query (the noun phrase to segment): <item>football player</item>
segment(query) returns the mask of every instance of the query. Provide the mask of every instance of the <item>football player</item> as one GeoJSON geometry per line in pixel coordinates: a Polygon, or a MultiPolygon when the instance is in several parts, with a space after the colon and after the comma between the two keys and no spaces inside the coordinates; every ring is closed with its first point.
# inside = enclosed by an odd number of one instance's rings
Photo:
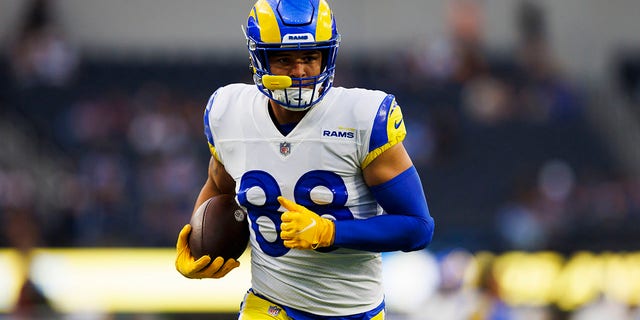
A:
{"type": "MultiPolygon", "coordinates": [[[[250,12],[245,32],[255,84],[231,84],[217,89],[209,99],[204,114],[204,127],[211,153],[208,177],[195,203],[195,209],[207,199],[218,194],[235,194],[238,202],[249,213],[252,286],[244,297],[238,319],[384,319],[381,252],[422,250],[431,242],[434,227],[420,179],[402,143],[406,132],[401,110],[393,95],[379,91],[332,87],[340,37],[333,14],[325,0],[258,0],[250,12]]],[[[204,256],[197,260],[189,253],[188,238],[191,227],[187,223],[178,236],[176,266],[179,272],[188,278],[221,278],[240,264],[233,259],[204,256]]]]}

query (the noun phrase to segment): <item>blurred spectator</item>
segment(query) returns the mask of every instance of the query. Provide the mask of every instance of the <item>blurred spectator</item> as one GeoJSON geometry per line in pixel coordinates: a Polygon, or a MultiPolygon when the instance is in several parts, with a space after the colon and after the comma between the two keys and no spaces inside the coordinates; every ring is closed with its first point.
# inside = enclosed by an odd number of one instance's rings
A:
{"type": "Polygon", "coordinates": [[[615,70],[614,70],[618,87],[623,94],[634,106],[636,113],[640,118],[640,109],[637,107],[640,103],[640,48],[622,48],[617,54],[613,63],[615,64],[615,70]]]}
{"type": "Polygon", "coordinates": [[[12,46],[10,54],[12,73],[20,87],[28,87],[41,85],[50,86],[64,86],[71,80],[79,61],[77,53],[66,40],[62,32],[58,27],[52,12],[52,0],[34,0],[30,4],[22,25],[12,46]]]}
{"type": "Polygon", "coordinates": [[[6,235],[9,245],[17,249],[20,253],[26,257],[31,253],[30,251],[38,246],[42,245],[40,226],[37,218],[34,214],[31,205],[26,205],[22,207],[10,208],[6,208],[2,222],[3,232],[6,235]]]}
{"type": "Polygon", "coordinates": [[[503,240],[504,249],[521,250],[531,251],[544,249],[547,245],[548,239],[547,231],[544,227],[539,215],[533,207],[534,195],[534,191],[530,188],[519,191],[512,202],[508,203],[501,208],[497,216],[498,231],[503,240]]]}
{"type": "Polygon", "coordinates": [[[17,249],[18,251],[22,268],[21,273],[23,275],[22,284],[15,305],[11,311],[11,316],[16,319],[25,319],[48,318],[54,315],[53,310],[48,299],[30,278],[30,259],[33,249],[42,244],[40,225],[30,205],[26,203],[23,207],[19,206],[12,209],[10,208],[4,212],[4,218],[1,224],[3,228],[2,233],[6,235],[9,245],[17,249]]]}
{"type": "MultiPolygon", "coordinates": [[[[481,1],[471,0],[447,0],[445,12],[446,33],[440,38],[429,41],[417,41],[421,45],[408,55],[408,63],[412,78],[419,78],[439,82],[445,82],[452,81],[456,83],[463,83],[485,73],[488,69],[483,46],[484,42],[484,7],[481,1]]],[[[412,83],[420,84],[420,81],[412,83]]]]}
{"type": "Polygon", "coordinates": [[[512,308],[501,299],[500,287],[497,282],[495,272],[494,261],[495,257],[488,255],[484,255],[478,259],[478,288],[480,296],[470,319],[476,320],[506,320],[515,319],[512,308]]]}
{"type": "Polygon", "coordinates": [[[524,174],[518,179],[512,189],[514,193],[513,199],[501,208],[497,216],[498,229],[504,241],[507,249],[532,251],[537,250],[545,250],[554,245],[553,241],[557,240],[563,232],[570,228],[571,218],[570,197],[573,193],[575,180],[572,168],[566,162],[559,160],[550,160],[541,166],[535,176],[524,174]]]}
{"type": "Polygon", "coordinates": [[[546,20],[546,12],[538,2],[527,0],[522,0],[519,4],[516,16],[516,23],[519,35],[519,41],[517,49],[517,62],[523,76],[521,85],[518,91],[518,100],[521,116],[533,121],[555,121],[570,120],[581,115],[582,111],[581,101],[570,83],[564,78],[550,46],[548,40],[546,20]]]}
{"type": "Polygon", "coordinates": [[[463,101],[462,107],[466,116],[476,124],[480,125],[493,126],[503,122],[514,118],[512,90],[514,90],[502,80],[490,75],[483,75],[470,80],[461,93],[463,101]]]}
{"type": "Polygon", "coordinates": [[[54,318],[56,314],[49,301],[49,300],[35,284],[32,280],[28,279],[27,278],[21,288],[16,303],[11,313],[12,319],[18,320],[41,319],[49,319],[54,318]]]}
{"type": "Polygon", "coordinates": [[[451,40],[453,44],[453,51],[457,58],[457,67],[453,74],[453,78],[458,82],[463,83],[487,72],[488,67],[487,62],[484,56],[484,7],[482,1],[472,0],[449,0],[447,3],[446,16],[450,32],[451,40]]]}

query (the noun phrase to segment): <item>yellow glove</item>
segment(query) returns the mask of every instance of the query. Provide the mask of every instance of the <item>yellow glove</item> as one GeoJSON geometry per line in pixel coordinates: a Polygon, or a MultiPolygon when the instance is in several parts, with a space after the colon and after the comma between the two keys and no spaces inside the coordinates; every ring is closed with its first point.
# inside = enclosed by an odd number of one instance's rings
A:
{"type": "Polygon", "coordinates": [[[229,272],[241,264],[233,258],[229,259],[225,262],[223,257],[217,257],[212,261],[211,257],[207,255],[202,256],[197,260],[192,256],[188,242],[189,235],[191,231],[191,225],[187,224],[182,229],[179,234],[176,246],[177,255],[175,263],[177,270],[185,277],[194,279],[209,278],[222,278],[229,272]]]}
{"type": "Polygon", "coordinates": [[[281,216],[282,223],[280,236],[284,241],[284,245],[289,248],[304,249],[315,249],[321,247],[327,247],[332,245],[334,241],[335,230],[335,226],[332,220],[321,217],[305,207],[285,198],[281,196],[277,199],[283,207],[288,211],[284,212],[281,216]]]}

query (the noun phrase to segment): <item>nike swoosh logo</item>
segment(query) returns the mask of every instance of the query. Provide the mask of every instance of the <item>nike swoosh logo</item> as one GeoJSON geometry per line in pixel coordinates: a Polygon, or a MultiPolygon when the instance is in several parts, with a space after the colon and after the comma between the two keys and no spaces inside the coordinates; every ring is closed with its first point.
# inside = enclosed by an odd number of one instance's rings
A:
{"type": "Polygon", "coordinates": [[[399,128],[403,121],[403,119],[402,119],[398,122],[394,122],[394,128],[397,129],[399,128]]]}
{"type": "Polygon", "coordinates": [[[297,234],[300,234],[312,228],[316,225],[316,220],[313,220],[312,218],[312,222],[307,226],[303,229],[298,232],[297,234]]]}

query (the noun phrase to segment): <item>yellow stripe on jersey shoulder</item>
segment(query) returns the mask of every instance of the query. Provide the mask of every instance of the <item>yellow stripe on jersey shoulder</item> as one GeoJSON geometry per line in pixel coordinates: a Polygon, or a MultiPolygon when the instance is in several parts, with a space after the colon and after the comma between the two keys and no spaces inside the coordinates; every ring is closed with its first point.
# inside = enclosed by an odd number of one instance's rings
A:
{"type": "Polygon", "coordinates": [[[370,147],[369,152],[360,166],[364,169],[375,159],[381,154],[396,144],[402,142],[406,136],[406,129],[401,109],[392,95],[388,95],[386,99],[382,103],[380,107],[373,126],[370,142],[370,147]]]}
{"type": "Polygon", "coordinates": [[[209,149],[211,154],[217,161],[221,162],[221,161],[217,153],[215,146],[210,143],[208,143],[209,149]]]}

